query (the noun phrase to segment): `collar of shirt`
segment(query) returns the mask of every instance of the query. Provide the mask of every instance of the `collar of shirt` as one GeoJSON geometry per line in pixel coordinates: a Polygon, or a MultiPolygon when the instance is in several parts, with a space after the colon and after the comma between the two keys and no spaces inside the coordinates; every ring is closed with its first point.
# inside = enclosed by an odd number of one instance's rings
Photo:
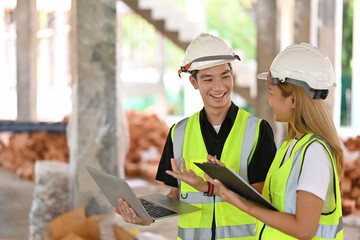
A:
{"type": "Polygon", "coordinates": [[[237,113],[239,108],[234,104],[232,103],[224,120],[221,126],[219,133],[217,134],[214,128],[207,119],[204,109],[200,111],[200,125],[203,138],[207,150],[209,155],[216,155],[221,160],[221,155],[224,144],[236,118],[237,113]]]}
{"type": "MultiPolygon", "coordinates": [[[[238,110],[238,107],[232,102],[231,101],[231,105],[225,118],[223,122],[225,122],[227,118],[228,119],[231,121],[231,124],[232,126],[236,118],[238,110]]],[[[210,126],[212,127],[211,123],[208,120],[205,111],[204,107],[200,112],[200,123],[205,125],[206,126],[210,126]]]]}

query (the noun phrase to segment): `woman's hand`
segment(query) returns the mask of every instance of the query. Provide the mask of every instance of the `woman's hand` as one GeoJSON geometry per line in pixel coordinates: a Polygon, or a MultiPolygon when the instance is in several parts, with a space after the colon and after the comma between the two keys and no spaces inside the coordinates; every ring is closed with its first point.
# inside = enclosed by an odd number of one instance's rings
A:
{"type": "MultiPolygon", "coordinates": [[[[208,161],[206,162],[210,163],[215,164],[225,167],[226,167],[224,163],[223,163],[217,159],[216,160],[216,155],[215,157],[211,155],[207,155],[207,159],[208,161]]],[[[214,185],[214,195],[220,196],[220,190],[218,186],[214,185]]],[[[207,181],[213,184],[213,179],[205,173],[204,176],[207,181]]]]}
{"type": "Polygon", "coordinates": [[[127,202],[120,198],[118,201],[119,207],[113,209],[114,212],[122,216],[123,220],[126,222],[134,224],[146,226],[152,224],[149,221],[139,218],[135,212],[127,203],[127,202]]]}
{"type": "Polygon", "coordinates": [[[225,201],[237,207],[241,210],[245,212],[249,210],[249,203],[247,200],[236,193],[232,191],[223,185],[220,181],[216,179],[212,179],[211,177],[206,174],[205,175],[205,179],[211,183],[214,184],[214,194],[220,197],[225,201]]]}
{"type": "Polygon", "coordinates": [[[190,185],[200,192],[206,192],[208,187],[207,183],[203,180],[203,178],[195,174],[195,173],[192,169],[187,170],[185,162],[185,161],[182,157],[182,171],[179,169],[176,158],[171,158],[171,162],[172,168],[173,171],[167,170],[166,173],[177,179],[178,179],[190,185]]]}

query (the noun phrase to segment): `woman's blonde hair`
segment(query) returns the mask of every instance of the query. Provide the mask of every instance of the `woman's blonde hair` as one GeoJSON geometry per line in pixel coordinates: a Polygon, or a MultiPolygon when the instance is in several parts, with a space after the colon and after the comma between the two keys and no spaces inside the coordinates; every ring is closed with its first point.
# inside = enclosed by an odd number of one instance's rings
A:
{"type": "Polygon", "coordinates": [[[281,91],[283,97],[287,97],[294,93],[296,105],[294,116],[294,129],[289,123],[288,125],[287,134],[290,139],[294,138],[296,134],[295,129],[304,134],[310,132],[321,137],[325,141],[329,144],[333,151],[335,156],[336,165],[339,178],[343,177],[343,150],[335,127],[331,116],[325,103],[322,99],[311,99],[306,93],[303,87],[292,84],[287,83],[278,85],[281,91]]]}

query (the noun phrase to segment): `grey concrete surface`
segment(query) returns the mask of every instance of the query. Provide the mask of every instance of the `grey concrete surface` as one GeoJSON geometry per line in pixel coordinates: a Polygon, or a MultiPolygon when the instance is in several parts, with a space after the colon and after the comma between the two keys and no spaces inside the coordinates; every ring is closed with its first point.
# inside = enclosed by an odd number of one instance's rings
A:
{"type": "MultiPolygon", "coordinates": [[[[14,174],[0,167],[0,240],[4,239],[29,240],[29,214],[32,201],[32,197],[34,186],[33,182],[17,178],[14,174]]],[[[174,218],[166,221],[167,222],[160,222],[146,227],[129,224],[122,221],[121,217],[115,214],[111,214],[112,220],[129,231],[136,231],[138,232],[148,239],[167,240],[176,239],[178,218],[174,218]]],[[[169,189],[166,186],[138,179],[129,180],[131,186],[135,188],[135,193],[140,196],[156,192],[167,193],[169,189]]],[[[360,240],[360,219],[347,216],[344,222],[344,240],[360,240]]]]}
{"type": "MultiPolygon", "coordinates": [[[[4,170],[0,165],[0,240],[8,239],[25,240],[29,240],[29,217],[32,201],[33,192],[35,184],[31,181],[21,179],[17,177],[11,172],[4,170]]],[[[139,236],[148,237],[147,239],[155,239],[159,240],[176,239],[178,218],[170,219],[164,225],[164,222],[157,223],[147,227],[137,226],[123,222],[121,217],[112,212],[110,217],[114,223],[121,226],[127,230],[132,231],[139,232],[139,236]]],[[[168,188],[165,186],[146,181],[139,179],[128,180],[129,182],[135,189],[135,193],[140,196],[156,192],[164,193],[168,193],[168,188]]]]}
{"type": "Polygon", "coordinates": [[[30,181],[24,180],[18,178],[11,172],[7,171],[0,167],[0,238],[9,238],[13,239],[22,240],[28,239],[29,231],[29,214],[31,206],[34,183],[30,181]]]}

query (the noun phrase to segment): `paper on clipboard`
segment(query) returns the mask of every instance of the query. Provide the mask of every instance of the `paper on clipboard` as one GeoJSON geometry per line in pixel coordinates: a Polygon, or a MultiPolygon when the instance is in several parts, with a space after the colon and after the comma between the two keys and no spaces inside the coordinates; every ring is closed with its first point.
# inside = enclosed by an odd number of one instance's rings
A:
{"type": "Polygon", "coordinates": [[[219,165],[208,163],[196,163],[195,161],[194,165],[195,164],[213,179],[218,179],[223,185],[247,199],[258,204],[259,205],[269,209],[278,211],[278,209],[273,205],[258,192],[249,184],[242,178],[231,169],[219,165]]]}

